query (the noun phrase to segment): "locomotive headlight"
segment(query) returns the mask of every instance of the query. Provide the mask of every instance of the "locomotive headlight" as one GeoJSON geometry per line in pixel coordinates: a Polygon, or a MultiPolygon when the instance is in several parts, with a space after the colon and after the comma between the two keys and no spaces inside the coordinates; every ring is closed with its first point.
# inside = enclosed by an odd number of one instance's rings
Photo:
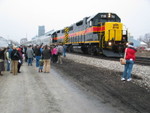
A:
{"type": "Polygon", "coordinates": [[[126,43],[126,46],[128,46],[128,43],[126,43]]]}
{"type": "Polygon", "coordinates": [[[111,46],[112,46],[112,42],[108,42],[108,45],[111,46]]]}
{"type": "Polygon", "coordinates": [[[109,19],[111,17],[111,13],[109,13],[108,16],[109,19]]]}
{"type": "Polygon", "coordinates": [[[126,38],[127,37],[123,37],[124,41],[126,38]]]}

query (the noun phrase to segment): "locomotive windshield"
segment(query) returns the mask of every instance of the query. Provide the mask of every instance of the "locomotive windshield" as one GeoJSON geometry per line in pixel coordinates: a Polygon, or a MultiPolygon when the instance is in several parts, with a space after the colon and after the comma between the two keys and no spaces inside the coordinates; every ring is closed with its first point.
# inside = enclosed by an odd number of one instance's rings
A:
{"type": "Polygon", "coordinates": [[[95,25],[95,26],[99,24],[99,23],[110,22],[120,22],[121,21],[119,17],[115,14],[107,13],[101,13],[97,15],[93,18],[92,19],[93,25],[95,25]]]}

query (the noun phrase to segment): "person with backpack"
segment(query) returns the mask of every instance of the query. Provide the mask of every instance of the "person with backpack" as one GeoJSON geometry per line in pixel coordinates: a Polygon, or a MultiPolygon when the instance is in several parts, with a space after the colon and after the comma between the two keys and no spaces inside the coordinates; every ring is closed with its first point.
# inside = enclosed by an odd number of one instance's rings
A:
{"type": "Polygon", "coordinates": [[[13,50],[11,53],[12,67],[12,71],[13,75],[17,75],[18,69],[18,62],[20,58],[20,55],[18,51],[16,45],[15,47],[14,45],[13,50]]]}

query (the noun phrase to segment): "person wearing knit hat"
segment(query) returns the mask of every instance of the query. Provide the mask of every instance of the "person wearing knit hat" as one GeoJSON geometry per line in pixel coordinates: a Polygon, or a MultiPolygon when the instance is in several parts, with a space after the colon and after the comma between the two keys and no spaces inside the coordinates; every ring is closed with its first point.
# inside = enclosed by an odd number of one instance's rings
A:
{"type": "Polygon", "coordinates": [[[133,66],[134,63],[136,58],[135,54],[137,50],[135,49],[134,44],[133,42],[129,42],[128,46],[125,50],[126,56],[125,55],[126,63],[124,66],[124,70],[121,80],[123,80],[123,81],[127,79],[127,81],[131,81],[132,80],[131,75],[132,70],[133,66]]]}
{"type": "Polygon", "coordinates": [[[134,47],[134,43],[133,42],[129,42],[128,45],[128,47],[134,47]]]}

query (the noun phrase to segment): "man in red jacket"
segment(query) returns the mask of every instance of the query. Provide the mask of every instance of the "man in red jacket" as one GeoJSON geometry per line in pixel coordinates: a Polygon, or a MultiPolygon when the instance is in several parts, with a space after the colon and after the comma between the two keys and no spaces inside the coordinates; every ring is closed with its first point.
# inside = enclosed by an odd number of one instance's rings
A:
{"type": "Polygon", "coordinates": [[[132,80],[131,75],[132,70],[133,66],[134,63],[136,58],[135,54],[137,50],[135,49],[133,45],[134,45],[133,42],[130,42],[128,45],[128,46],[125,51],[126,53],[125,60],[126,58],[126,63],[124,67],[124,70],[121,80],[123,80],[123,81],[127,79],[127,81],[131,81],[132,80]]]}

